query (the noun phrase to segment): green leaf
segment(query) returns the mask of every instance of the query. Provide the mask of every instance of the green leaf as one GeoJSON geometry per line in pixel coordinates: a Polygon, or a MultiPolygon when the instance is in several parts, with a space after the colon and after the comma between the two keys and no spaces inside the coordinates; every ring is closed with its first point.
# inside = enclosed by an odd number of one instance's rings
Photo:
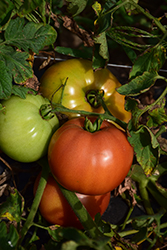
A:
{"type": "Polygon", "coordinates": [[[125,104],[125,108],[126,110],[131,112],[132,114],[131,123],[132,121],[133,126],[137,129],[139,124],[140,118],[143,113],[143,110],[138,107],[139,103],[136,99],[129,97],[128,97],[125,104]]]}
{"type": "Polygon", "coordinates": [[[133,64],[134,64],[135,60],[136,60],[137,56],[134,50],[128,47],[122,45],[123,48],[125,52],[133,64]]]}
{"type": "Polygon", "coordinates": [[[14,8],[14,4],[9,0],[1,0],[0,9],[0,27],[6,24],[7,22],[10,18],[12,11],[14,8]]]}
{"type": "Polygon", "coordinates": [[[6,68],[5,62],[0,59],[0,99],[5,99],[11,95],[12,87],[12,78],[11,74],[9,74],[6,68]]]}
{"type": "Polygon", "coordinates": [[[134,148],[135,154],[136,152],[136,157],[138,162],[142,167],[146,175],[147,175],[151,174],[153,170],[154,170],[158,163],[160,154],[160,148],[156,138],[149,129],[145,126],[140,126],[140,127],[137,131],[135,130],[130,122],[128,126],[129,127],[130,137],[128,137],[128,139],[130,143],[134,148]]]}
{"type": "Polygon", "coordinates": [[[147,126],[150,127],[156,127],[164,123],[165,122],[167,122],[167,115],[165,111],[165,109],[166,99],[164,98],[162,99],[161,99],[159,103],[157,103],[156,107],[154,107],[148,111],[148,117],[147,126]]]}
{"type": "Polygon", "coordinates": [[[138,233],[136,234],[134,234],[136,235],[132,237],[131,241],[134,243],[138,243],[139,242],[147,239],[148,232],[147,231],[147,227],[143,227],[141,228],[140,228],[138,233]]]}
{"type": "Polygon", "coordinates": [[[93,49],[89,48],[86,47],[82,49],[84,50],[80,49],[82,50],[77,49],[64,47],[56,46],[55,50],[56,52],[64,55],[68,55],[79,58],[90,59],[92,58],[92,50],[93,49]]]}
{"type": "Polygon", "coordinates": [[[81,13],[85,8],[88,2],[88,0],[66,0],[67,3],[68,1],[68,6],[67,8],[70,14],[71,13],[72,15],[76,15],[75,16],[81,13]]]}
{"type": "MultiPolygon", "coordinates": [[[[133,40],[128,37],[143,37],[145,36],[145,32],[143,30],[137,29],[133,27],[125,26],[121,26],[119,27],[112,27],[110,28],[106,31],[107,35],[108,36],[115,41],[115,42],[127,47],[137,50],[143,50],[149,47],[151,46],[148,44],[140,44],[136,42],[130,40],[133,40]],[[127,33],[127,31],[130,32],[132,33],[127,33]],[[137,32],[137,36],[136,34],[137,32]]],[[[146,33],[148,38],[149,34],[152,37],[149,33],[146,33]]]]}
{"type": "Polygon", "coordinates": [[[35,94],[37,94],[37,92],[32,89],[24,87],[24,86],[13,85],[12,90],[12,94],[16,95],[22,98],[23,99],[27,98],[26,97],[26,94],[32,92],[35,94]]]}
{"type": "Polygon", "coordinates": [[[94,53],[92,61],[93,61],[93,68],[95,69],[103,67],[105,67],[106,64],[109,59],[108,46],[106,37],[106,33],[104,32],[100,34],[96,37],[94,37],[95,44],[94,47],[94,53]]]}
{"type": "Polygon", "coordinates": [[[44,48],[44,46],[52,44],[56,41],[57,34],[54,28],[48,24],[44,25],[41,23],[37,24],[33,22],[28,22],[25,26],[25,20],[22,18],[18,18],[11,20],[5,32],[5,43],[11,45],[11,46],[15,46],[20,49],[22,49],[28,53],[30,48],[34,53],[39,53],[39,49],[40,50],[44,48]]]}
{"type": "Polygon", "coordinates": [[[37,8],[37,7],[41,6],[41,3],[45,0],[24,0],[23,4],[22,5],[19,10],[19,15],[25,15],[31,12],[37,8]]]}
{"type": "Polygon", "coordinates": [[[130,79],[140,75],[144,72],[146,71],[148,72],[152,72],[159,71],[159,70],[163,65],[165,61],[166,53],[166,52],[165,48],[161,45],[157,46],[156,46],[145,51],[144,54],[140,55],[135,62],[129,75],[130,79]]]}
{"type": "Polygon", "coordinates": [[[100,45],[99,44],[95,44],[94,47],[94,52],[92,60],[92,65],[93,69],[96,69],[105,67],[106,63],[106,61],[99,53],[100,49],[100,45]]]}
{"type": "Polygon", "coordinates": [[[19,239],[19,235],[16,229],[13,224],[10,224],[9,229],[7,229],[7,227],[4,221],[0,223],[0,250],[8,250],[15,249],[16,246],[19,239]]]}
{"type": "Polygon", "coordinates": [[[8,220],[13,221],[20,222],[22,213],[23,213],[23,209],[24,203],[23,199],[16,189],[15,188],[13,193],[10,193],[10,195],[5,202],[1,204],[0,209],[0,218],[7,218],[8,220]]]}
{"type": "Polygon", "coordinates": [[[63,243],[61,249],[70,249],[68,250],[79,249],[81,245],[82,249],[84,247],[93,249],[102,250],[102,249],[105,250],[113,249],[113,248],[108,246],[108,244],[107,244],[110,238],[105,237],[94,239],[90,238],[83,232],[74,228],[60,228],[59,233],[59,234],[64,240],[68,240],[63,243]]]}
{"type": "Polygon", "coordinates": [[[123,95],[135,96],[145,92],[153,85],[156,80],[162,78],[155,72],[144,72],[142,75],[138,76],[130,81],[130,82],[124,85],[123,85],[117,89],[118,92],[123,95]]]}
{"type": "MultiPolygon", "coordinates": [[[[29,57],[29,54],[25,52],[23,52],[15,51],[12,47],[3,45],[5,46],[3,46],[0,47],[1,52],[0,55],[0,60],[4,61],[6,66],[6,68],[4,71],[5,74],[8,74],[13,77],[15,82],[17,83],[21,83],[26,81],[27,79],[32,77],[33,76],[33,72],[31,67],[29,63],[25,60],[29,57]]],[[[6,82],[6,85],[10,84],[8,83],[10,82],[6,82]]]]}
{"type": "MultiPolygon", "coordinates": [[[[133,11],[133,13],[137,13],[135,12],[134,12],[136,8],[135,8],[133,4],[130,4],[132,3],[128,1],[128,2],[125,6],[125,8],[128,14],[131,15],[133,11]]],[[[132,0],[133,3],[133,1],[137,4],[139,0],[132,0]]],[[[125,2],[127,0],[122,0],[122,2],[125,2]]]]}
{"type": "Polygon", "coordinates": [[[105,31],[111,26],[111,15],[110,11],[109,13],[104,13],[104,11],[103,11],[100,3],[96,2],[92,5],[92,7],[94,10],[97,16],[98,16],[94,23],[95,23],[95,31],[96,35],[97,35],[104,32],[105,31]]]}
{"type": "Polygon", "coordinates": [[[12,91],[12,82],[14,78],[15,83],[22,83],[33,76],[33,72],[31,67],[29,63],[25,60],[29,57],[29,53],[23,52],[15,51],[12,47],[3,45],[0,48],[1,53],[0,54],[0,99],[6,99],[11,95],[12,91]]]}

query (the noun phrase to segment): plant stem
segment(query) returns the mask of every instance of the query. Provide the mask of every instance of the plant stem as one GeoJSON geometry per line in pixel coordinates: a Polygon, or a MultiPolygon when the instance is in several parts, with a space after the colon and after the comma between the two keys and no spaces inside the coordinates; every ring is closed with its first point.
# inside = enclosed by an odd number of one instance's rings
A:
{"type": "Polygon", "coordinates": [[[85,230],[87,231],[91,238],[105,237],[101,231],[98,228],[96,224],[93,220],[89,213],[87,211],[78,198],[75,193],[66,189],[59,184],[58,184],[60,189],[64,196],[65,197],[72,208],[76,215],[79,219],[85,230]]]}
{"type": "Polygon", "coordinates": [[[157,202],[158,202],[161,207],[163,207],[167,212],[167,201],[165,197],[160,193],[156,187],[154,182],[153,181],[149,181],[147,187],[149,191],[157,202]]]}
{"type": "Polygon", "coordinates": [[[134,208],[132,204],[129,209],[128,213],[123,223],[121,230],[122,231],[125,229],[126,225],[127,222],[129,218],[132,213],[134,208]]]}
{"type": "Polygon", "coordinates": [[[24,237],[28,231],[31,226],[33,225],[33,221],[35,216],[38,209],[39,204],[43,194],[43,192],[45,188],[47,181],[47,180],[49,173],[49,168],[46,160],[44,158],[43,160],[44,162],[42,170],[41,178],[39,182],[39,183],[34,200],[33,201],[30,212],[27,218],[25,223],[24,224],[20,234],[20,240],[18,242],[19,246],[21,244],[24,238],[24,237]]]}
{"type": "Polygon", "coordinates": [[[139,230],[132,229],[132,230],[125,231],[121,232],[118,233],[121,238],[122,236],[122,238],[126,236],[135,234],[139,232],[139,230]]]}
{"type": "Polygon", "coordinates": [[[129,3],[130,4],[133,6],[140,12],[146,16],[150,19],[154,21],[157,27],[166,35],[167,31],[165,28],[158,19],[159,18],[156,18],[150,14],[150,13],[146,11],[138,4],[135,1],[131,0],[126,0],[110,10],[104,13],[104,15],[109,14],[107,13],[112,13],[112,14],[121,7],[124,6],[129,3]]]}
{"type": "Polygon", "coordinates": [[[156,18],[150,14],[150,13],[146,11],[139,5],[133,1],[131,0],[127,0],[127,2],[128,2],[138,9],[141,13],[148,17],[149,19],[154,20],[155,23],[158,28],[165,34],[167,31],[163,25],[162,25],[158,19],[159,18],[156,18]]]}
{"type": "MultiPolygon", "coordinates": [[[[156,102],[151,103],[153,104],[148,105],[144,108],[143,108],[141,113],[140,111],[140,116],[138,119],[138,121],[141,116],[149,110],[150,110],[156,105],[160,102],[160,100],[166,96],[167,92],[167,87],[166,87],[162,94],[154,101],[156,102]]],[[[157,79],[161,79],[167,82],[167,79],[164,77],[160,77],[157,79]]]]}
{"type": "Polygon", "coordinates": [[[139,182],[139,189],[140,193],[145,209],[147,213],[147,214],[152,215],[154,214],[154,212],[151,205],[147,189],[146,190],[146,186],[145,183],[143,187],[142,183],[143,185],[142,181],[140,184],[139,182]]]}
{"type": "Polygon", "coordinates": [[[128,124],[118,119],[107,112],[106,111],[102,114],[97,113],[93,112],[90,112],[82,110],[72,110],[67,108],[60,104],[58,104],[52,103],[53,107],[54,107],[52,111],[53,112],[72,113],[79,114],[85,116],[95,116],[100,118],[104,120],[109,120],[114,122],[124,129],[125,131],[127,126],[127,125],[128,124]]]}

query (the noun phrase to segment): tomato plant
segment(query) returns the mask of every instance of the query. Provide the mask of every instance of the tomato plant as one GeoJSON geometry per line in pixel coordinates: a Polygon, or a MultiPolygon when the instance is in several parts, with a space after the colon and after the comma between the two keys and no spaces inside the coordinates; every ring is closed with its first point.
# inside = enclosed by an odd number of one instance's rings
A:
{"type": "Polygon", "coordinates": [[[67,80],[62,101],[62,105],[68,108],[73,109],[79,109],[93,112],[97,112],[101,113],[104,112],[103,108],[97,97],[97,91],[101,92],[101,93],[110,112],[117,118],[126,122],[128,122],[131,117],[131,113],[126,111],[124,108],[125,100],[125,96],[120,94],[115,89],[121,86],[121,85],[117,79],[107,68],[93,71],[92,66],[92,62],[88,60],[78,59],[71,59],[64,61],[60,62],[53,65],[47,69],[40,80],[41,84],[40,89],[41,94],[56,103],[60,102],[62,93],[62,87],[67,78],[67,80]]]}
{"type": "MultiPolygon", "coordinates": [[[[57,224],[66,227],[68,226],[73,227],[82,228],[82,226],[74,212],[64,196],[63,195],[57,183],[52,175],[50,174],[48,178],[47,183],[42,196],[39,207],[40,212],[42,215],[46,220],[47,221],[52,224],[57,224]]],[[[111,194],[109,192],[105,194],[93,196],[94,195],[85,195],[77,193],[76,194],[79,199],[85,207],[93,219],[97,213],[103,214],[107,208],[109,204],[111,194]]],[[[36,192],[37,186],[38,186],[41,174],[39,174],[36,179],[34,186],[34,195],[36,192]]]]}
{"type": "Polygon", "coordinates": [[[51,171],[59,183],[66,188],[70,190],[85,194],[91,194],[93,195],[102,194],[110,191],[117,187],[124,179],[129,171],[133,160],[133,149],[129,143],[125,134],[125,133],[118,129],[112,124],[104,120],[100,130],[92,133],[85,130],[84,128],[85,118],[81,117],[79,118],[74,118],[68,121],[60,128],[53,135],[50,142],[48,152],[48,159],[51,171]]]}
{"type": "Polygon", "coordinates": [[[25,99],[13,95],[7,100],[2,101],[2,105],[6,108],[3,112],[0,112],[0,147],[3,152],[10,157],[15,160],[22,162],[32,162],[37,160],[46,154],[49,142],[52,135],[59,126],[59,122],[57,116],[55,115],[50,119],[47,120],[43,119],[40,113],[40,107],[44,104],[49,104],[48,100],[40,95],[27,94],[25,99]]]}

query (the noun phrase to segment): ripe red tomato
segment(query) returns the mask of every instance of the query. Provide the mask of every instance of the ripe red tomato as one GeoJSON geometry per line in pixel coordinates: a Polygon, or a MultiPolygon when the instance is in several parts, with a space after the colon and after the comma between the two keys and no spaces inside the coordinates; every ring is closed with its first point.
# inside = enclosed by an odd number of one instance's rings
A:
{"type": "Polygon", "coordinates": [[[88,132],[84,128],[84,118],[80,117],[68,121],[54,133],[51,139],[48,150],[48,159],[51,171],[58,182],[63,186],[69,190],[85,194],[97,195],[107,193],[115,188],[124,180],[130,169],[133,159],[133,149],[127,139],[126,134],[117,128],[112,124],[106,121],[103,122],[100,130],[93,133],[88,132]]]}
{"type": "MultiPolygon", "coordinates": [[[[102,90],[104,91],[104,100],[108,108],[113,115],[117,118],[126,122],[128,122],[131,118],[131,113],[126,111],[124,108],[125,100],[125,96],[120,94],[115,89],[121,86],[121,85],[117,79],[107,68],[93,71],[92,66],[92,62],[88,60],[80,59],[70,59],[65,61],[59,62],[53,65],[47,69],[43,75],[40,80],[40,90],[41,94],[56,103],[60,103],[62,91],[61,85],[64,84],[66,79],[68,78],[64,91],[62,105],[70,109],[74,109],[85,110],[85,111],[102,113],[104,112],[103,106],[95,105],[96,102],[92,102],[93,98],[88,98],[88,93],[93,90],[93,91],[102,90]]],[[[71,118],[71,112],[67,115],[71,118]]]]}
{"type": "MultiPolygon", "coordinates": [[[[57,183],[53,177],[52,175],[49,175],[47,183],[40,203],[39,208],[41,214],[46,220],[47,221],[52,224],[57,224],[66,227],[70,227],[70,226],[78,228],[82,228],[82,226],[80,222],[69,204],[66,199],[63,195],[57,183]]],[[[76,194],[89,213],[93,219],[97,213],[103,214],[107,208],[109,204],[110,198],[110,192],[107,193],[99,196],[85,195],[77,193],[76,194]]],[[[40,179],[40,175],[39,173],[35,182],[34,187],[34,196],[40,179]]]]}

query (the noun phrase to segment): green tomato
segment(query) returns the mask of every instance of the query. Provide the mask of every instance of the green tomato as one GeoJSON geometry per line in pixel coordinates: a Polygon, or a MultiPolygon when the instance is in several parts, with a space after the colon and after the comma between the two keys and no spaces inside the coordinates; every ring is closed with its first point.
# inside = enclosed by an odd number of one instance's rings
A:
{"type": "Polygon", "coordinates": [[[41,105],[45,104],[49,104],[48,99],[44,98],[40,95],[35,95],[27,94],[26,99],[23,99],[17,96],[11,96],[10,99],[2,101],[2,105],[5,106],[5,111],[0,112],[0,149],[7,155],[11,158],[17,161],[24,162],[31,162],[36,161],[45,155],[47,152],[49,142],[52,135],[56,130],[59,126],[59,121],[56,115],[50,119],[47,120],[43,119],[40,113],[40,109],[41,105]]]}

